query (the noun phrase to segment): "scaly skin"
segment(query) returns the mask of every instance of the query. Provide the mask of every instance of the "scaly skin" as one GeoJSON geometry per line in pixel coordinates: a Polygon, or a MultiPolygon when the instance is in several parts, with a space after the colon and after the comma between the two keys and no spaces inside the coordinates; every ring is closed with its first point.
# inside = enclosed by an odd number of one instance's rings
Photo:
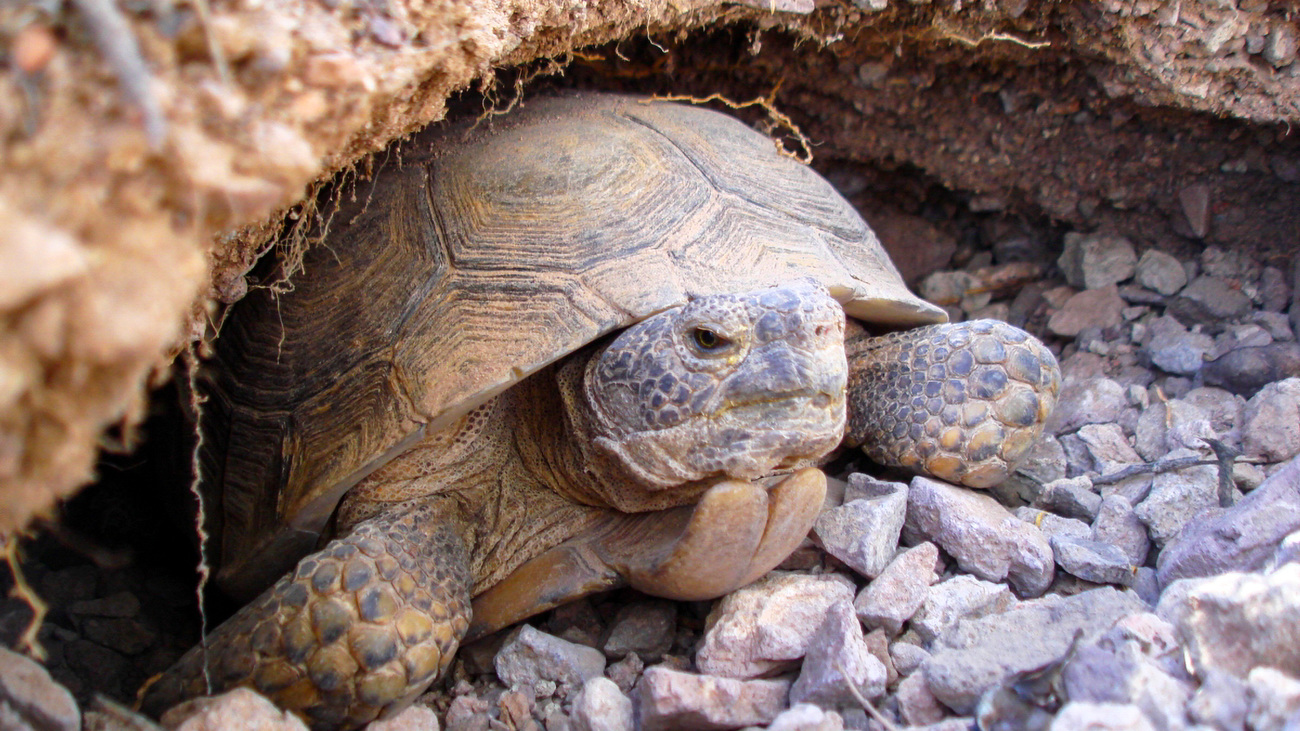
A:
{"type": "MultiPolygon", "coordinates": [[[[380,515],[300,562],[293,573],[286,576],[209,635],[205,642],[212,693],[240,686],[253,687],[282,708],[301,714],[315,728],[356,727],[406,706],[447,669],[469,622],[470,582],[465,542],[456,531],[456,522],[439,518],[434,501],[380,515]]],[[[156,716],[180,700],[206,694],[204,646],[195,646],[147,691],[143,708],[156,716]]]]}
{"type": "Polygon", "coordinates": [[[1056,402],[1062,376],[1054,356],[1041,342],[1019,329],[997,320],[981,320],[917,328],[878,337],[852,337],[846,345],[849,362],[849,421],[845,444],[861,447],[877,463],[901,467],[971,487],[991,487],[1005,480],[1039,435],[1056,402]]]}

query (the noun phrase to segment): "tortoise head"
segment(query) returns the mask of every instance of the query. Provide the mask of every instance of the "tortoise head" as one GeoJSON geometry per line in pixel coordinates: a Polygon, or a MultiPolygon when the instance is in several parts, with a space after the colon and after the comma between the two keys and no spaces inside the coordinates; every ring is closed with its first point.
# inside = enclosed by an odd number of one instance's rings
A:
{"type": "Polygon", "coordinates": [[[586,362],[581,393],[586,406],[590,445],[606,461],[611,460],[645,492],[636,496],[612,487],[605,496],[613,507],[629,511],[654,509],[663,502],[653,496],[684,484],[722,477],[749,479],[803,466],[822,457],[840,443],[845,425],[846,361],[844,351],[844,313],[838,303],[816,284],[804,281],[747,294],[702,296],[630,327],[586,362]]]}

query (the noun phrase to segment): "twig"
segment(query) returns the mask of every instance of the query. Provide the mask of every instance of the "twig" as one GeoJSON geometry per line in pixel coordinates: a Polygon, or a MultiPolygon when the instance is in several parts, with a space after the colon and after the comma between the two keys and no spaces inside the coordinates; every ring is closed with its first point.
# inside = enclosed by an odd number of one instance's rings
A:
{"type": "Polygon", "coordinates": [[[84,17],[94,43],[113,70],[126,97],[139,108],[143,115],[146,135],[153,150],[160,150],[167,136],[167,124],[158,101],[151,88],[151,75],[143,59],[132,28],[112,0],[71,0],[84,17]]]}
{"type": "Polygon", "coordinates": [[[202,427],[202,411],[206,397],[200,394],[198,387],[199,356],[192,346],[183,352],[190,397],[190,405],[195,425],[195,443],[191,458],[192,478],[189,489],[196,501],[196,515],[194,525],[198,541],[199,559],[196,569],[199,579],[195,590],[200,618],[200,643],[203,655],[202,665],[206,696],[212,694],[212,683],[207,649],[208,619],[204,597],[205,589],[210,577],[210,567],[205,559],[209,535],[205,529],[206,519],[205,504],[200,486],[201,476],[201,465],[200,454],[204,439],[202,427]]]}
{"type": "Polygon", "coordinates": [[[658,101],[682,101],[697,105],[717,101],[733,109],[737,109],[755,106],[762,107],[776,124],[789,130],[798,141],[803,151],[803,155],[798,155],[786,149],[780,140],[773,140],[780,154],[797,160],[806,165],[812,162],[813,156],[810,142],[793,120],[775,107],[775,98],[780,88],[779,84],[765,97],[759,97],[743,102],[736,102],[716,92],[704,97],[696,97],[689,95],[656,95],[642,102],[647,103],[658,101]]]}
{"type": "Polygon", "coordinates": [[[44,662],[48,656],[38,638],[39,631],[49,608],[29,585],[22,570],[18,556],[19,545],[18,536],[11,534],[0,535],[0,548],[9,567],[15,585],[9,593],[27,604],[33,615],[18,640],[19,649],[38,661],[44,662]]]}
{"type": "Polygon", "coordinates": [[[848,677],[841,664],[838,657],[833,662],[835,668],[843,679],[850,692],[866,713],[879,723],[888,731],[898,731],[898,728],[865,698],[854,684],[848,677]]]}

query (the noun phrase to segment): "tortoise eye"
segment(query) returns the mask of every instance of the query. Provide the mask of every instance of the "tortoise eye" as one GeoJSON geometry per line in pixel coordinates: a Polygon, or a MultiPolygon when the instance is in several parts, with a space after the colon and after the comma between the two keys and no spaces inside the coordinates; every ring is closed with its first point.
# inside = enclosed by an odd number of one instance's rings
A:
{"type": "Polygon", "coordinates": [[[692,333],[695,344],[703,351],[714,351],[726,347],[729,343],[729,341],[714,331],[703,327],[696,327],[692,333]]]}

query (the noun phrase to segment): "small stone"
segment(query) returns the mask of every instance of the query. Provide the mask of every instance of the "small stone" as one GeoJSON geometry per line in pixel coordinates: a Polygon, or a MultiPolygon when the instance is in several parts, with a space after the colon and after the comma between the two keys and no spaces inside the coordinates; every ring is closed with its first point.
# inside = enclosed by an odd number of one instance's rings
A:
{"type": "Polygon", "coordinates": [[[955,558],[963,570],[990,581],[1008,580],[1023,596],[1038,596],[1050,586],[1054,570],[1051,549],[1040,530],[1019,520],[989,496],[919,476],[913,479],[909,492],[905,530],[913,544],[929,539],[955,558]]]}
{"type": "Polygon", "coordinates": [[[606,669],[606,676],[615,683],[623,693],[630,694],[637,681],[640,677],[645,667],[644,663],[634,651],[618,662],[608,665],[606,669]]]}
{"type": "Polygon", "coordinates": [[[1180,418],[1176,414],[1174,421],[1183,422],[1204,418],[1208,421],[1213,432],[1228,442],[1240,442],[1239,432],[1246,400],[1221,388],[1213,387],[1203,387],[1193,389],[1184,395],[1180,400],[1200,410],[1200,415],[1186,415],[1180,418]]]}
{"type": "Polygon", "coordinates": [[[1192,671],[1202,678],[1209,669],[1217,669],[1244,679],[1255,666],[1271,666],[1292,676],[1300,675],[1300,564],[1289,563],[1267,574],[1233,572],[1203,579],[1182,579],[1167,587],[1156,610],[1160,616],[1178,627],[1192,671]]]}
{"type": "Polygon", "coordinates": [[[865,499],[853,499],[839,507],[823,511],[814,524],[813,535],[826,551],[866,578],[876,578],[892,558],[897,549],[899,536],[907,510],[907,492],[905,488],[887,495],[865,499]]]}
{"type": "Polygon", "coordinates": [[[1206,355],[1207,360],[1214,360],[1231,351],[1246,348],[1263,347],[1269,345],[1273,342],[1272,336],[1261,326],[1251,323],[1228,324],[1222,332],[1214,338],[1214,346],[1206,355]]]}
{"type": "Polygon", "coordinates": [[[1115,703],[1096,703],[1080,701],[1071,701],[1061,708],[1052,722],[1049,731],[1157,731],[1137,706],[1131,704],[1115,703]]]}
{"type": "Polygon", "coordinates": [[[793,705],[779,714],[766,729],[766,731],[844,731],[844,722],[840,715],[834,711],[828,711],[808,703],[801,703],[793,705]]]}
{"type": "Polygon", "coordinates": [[[1209,424],[1209,415],[1202,409],[1185,399],[1171,399],[1167,401],[1154,403],[1140,414],[1135,429],[1135,441],[1136,452],[1146,461],[1156,461],[1175,449],[1186,447],[1178,437],[1181,432],[1198,429],[1192,425],[1199,423],[1209,424]]]}
{"type": "MultiPolygon", "coordinates": [[[[1147,498],[1134,507],[1134,512],[1147,527],[1151,538],[1157,545],[1162,546],[1177,536],[1192,519],[1205,510],[1219,507],[1217,468],[1213,465],[1200,465],[1161,473],[1154,477],[1150,493],[1147,498]]],[[[1171,459],[1200,456],[1189,450],[1175,450],[1168,455],[1171,459]]]]}
{"type": "Polygon", "coordinates": [[[1122,323],[1125,304],[1114,284],[1097,289],[1091,289],[1080,292],[1071,297],[1062,307],[1049,318],[1047,328],[1054,334],[1065,337],[1075,337],[1085,330],[1091,328],[1105,329],[1122,323]]]}
{"type": "Polygon", "coordinates": [[[1274,463],[1286,460],[1300,453],[1300,378],[1289,378],[1268,385],[1248,401],[1245,409],[1242,436],[1244,450],[1247,455],[1261,457],[1274,463]]]}
{"type": "Polygon", "coordinates": [[[704,636],[696,656],[697,667],[705,674],[736,678],[750,678],[769,675],[790,668],[802,657],[829,608],[839,601],[852,602],[854,586],[847,578],[834,574],[815,575],[771,572],[754,583],[731,593],[715,604],[706,621],[704,636]]]}
{"type": "Polygon", "coordinates": [[[52,679],[48,671],[38,663],[22,655],[0,647],[0,726],[11,728],[7,723],[13,723],[16,731],[29,727],[49,731],[80,731],[82,723],[81,714],[71,693],[52,679]]]}
{"type": "Polygon", "coordinates": [[[1018,518],[1034,525],[1050,540],[1054,537],[1060,535],[1084,538],[1090,537],[1091,530],[1088,524],[1080,520],[1065,517],[1033,507],[1024,506],[1016,509],[1014,513],[1018,518]]]}
{"type": "Polygon", "coordinates": [[[1208,673],[1203,679],[1199,688],[1188,705],[1188,716],[1193,722],[1219,729],[1243,729],[1247,711],[1247,690],[1245,682],[1227,673],[1215,670],[1208,673]]]}
{"type": "Polygon", "coordinates": [[[1137,257],[1133,245],[1125,237],[1103,234],[1080,234],[1072,231],[1064,236],[1064,251],[1057,261],[1071,286],[1093,290],[1119,283],[1132,277],[1136,269],[1137,257]]]}
{"type": "Polygon", "coordinates": [[[430,707],[417,703],[389,718],[371,722],[366,728],[366,731],[439,731],[440,725],[437,715],[430,707]]]}
{"type": "Polygon", "coordinates": [[[1136,596],[1105,587],[1069,596],[1051,595],[1022,603],[1003,613],[977,618],[967,618],[950,629],[934,644],[932,657],[922,668],[931,692],[944,704],[960,714],[971,713],[984,692],[1015,674],[1035,669],[1057,660],[1065,654],[1077,631],[1082,631],[1081,643],[1089,643],[1094,637],[1110,628],[1118,618],[1146,609],[1136,596]]]}
{"type": "Polygon", "coordinates": [[[947,710],[930,690],[922,673],[913,673],[900,682],[895,694],[900,718],[903,722],[911,726],[921,726],[941,722],[948,714],[947,710]]]}
{"type": "Polygon", "coordinates": [[[642,731],[712,731],[754,725],[765,725],[773,721],[785,707],[791,683],[783,680],[741,680],[688,673],[657,666],[648,667],[636,688],[637,701],[636,708],[642,731]]]}
{"type": "Polygon", "coordinates": [[[278,709],[272,702],[248,688],[239,688],[221,695],[197,698],[178,705],[163,714],[162,725],[175,731],[225,731],[236,728],[255,728],[261,731],[308,731],[300,719],[292,713],[278,709]]]}
{"type": "Polygon", "coordinates": [[[931,643],[942,636],[960,620],[1002,612],[1015,605],[1017,601],[1006,585],[982,581],[971,576],[957,575],[931,587],[925,602],[912,618],[911,627],[924,642],[931,643]]]}
{"type": "Polygon", "coordinates": [[[605,657],[597,650],[552,636],[525,624],[505,642],[495,660],[497,676],[509,687],[530,687],[545,680],[579,689],[588,679],[602,675],[605,668],[605,657]]]}
{"type": "MultiPolygon", "coordinates": [[[[884,208],[873,211],[869,217],[871,227],[888,253],[906,283],[913,285],[924,276],[932,272],[938,272],[948,265],[957,248],[957,242],[953,237],[935,227],[923,218],[906,214],[895,209],[884,208]]],[[[955,292],[954,302],[959,301],[965,292],[955,292]]],[[[888,73],[888,66],[884,66],[883,72],[888,73]]]]}
{"type": "Polygon", "coordinates": [[[677,607],[675,603],[662,600],[646,600],[627,604],[619,609],[603,646],[605,657],[619,660],[630,652],[635,652],[641,657],[655,663],[671,649],[677,620],[677,607]]]}
{"type": "Polygon", "coordinates": [[[1187,284],[1187,274],[1180,261],[1170,254],[1154,249],[1148,249],[1142,255],[1136,266],[1136,282],[1142,286],[1166,296],[1175,294],[1187,284]]]}
{"type": "Polygon", "coordinates": [[[587,681],[574,700],[572,713],[573,731],[631,731],[634,727],[634,719],[632,702],[613,681],[603,677],[596,677],[587,681]]]}
{"type": "Polygon", "coordinates": [[[1129,588],[1133,591],[1149,606],[1155,606],[1159,601],[1162,588],[1158,578],[1156,569],[1144,566],[1138,568],[1135,573],[1133,582],[1129,588]]]}
{"type": "Polygon", "coordinates": [[[86,638],[115,651],[129,656],[138,655],[151,647],[157,639],[157,632],[133,618],[111,618],[103,619],[93,618],[85,620],[82,624],[83,633],[86,638]]]}
{"type": "Polygon", "coordinates": [[[1172,298],[1168,304],[1168,312],[1185,324],[1201,324],[1212,325],[1241,318],[1251,310],[1253,304],[1249,297],[1233,286],[1224,278],[1212,276],[1201,276],[1192,280],[1177,296],[1172,298]]]}
{"type": "Polygon", "coordinates": [[[887,678],[886,667],[870,652],[851,604],[843,602],[831,606],[809,645],[802,669],[790,692],[790,703],[811,703],[826,707],[849,705],[856,701],[851,689],[856,688],[862,697],[873,699],[884,694],[887,678]]]}
{"type": "Polygon", "coordinates": [[[1085,445],[1091,461],[1091,470],[1099,474],[1110,474],[1143,461],[1127,440],[1120,424],[1089,424],[1082,427],[1076,433],[1078,437],[1085,445]]]}
{"type": "Polygon", "coordinates": [[[487,731],[489,724],[488,712],[490,707],[487,702],[470,693],[458,696],[452,700],[446,715],[446,731],[487,731]]]}
{"type": "Polygon", "coordinates": [[[1203,366],[1206,354],[1210,351],[1214,343],[1213,339],[1208,335],[1190,332],[1172,317],[1164,316],[1151,322],[1151,336],[1144,348],[1153,364],[1167,372],[1182,375],[1192,375],[1200,371],[1203,366]]]}
{"type": "Polygon", "coordinates": [[[1057,435],[1074,431],[1085,424],[1116,422],[1128,407],[1124,386],[1110,378],[1098,377],[1089,379],[1067,380],[1063,384],[1056,408],[1045,424],[1045,432],[1057,435]]]}
{"type": "Polygon", "coordinates": [[[1161,552],[1157,564],[1161,583],[1166,586],[1179,579],[1210,576],[1230,571],[1254,571],[1264,567],[1286,536],[1300,529],[1300,458],[1292,460],[1283,468],[1227,510],[1195,518],[1186,525],[1177,539],[1161,552]]]}
{"type": "Polygon", "coordinates": [[[922,298],[932,303],[943,306],[957,305],[974,286],[976,280],[970,273],[963,271],[937,271],[924,278],[919,287],[919,292],[922,298]]]}
{"type": "Polygon", "coordinates": [[[1110,544],[1073,536],[1056,536],[1050,542],[1058,565],[1067,572],[1086,581],[1127,586],[1133,582],[1133,567],[1120,549],[1110,544]]]}
{"type": "Polygon", "coordinates": [[[1265,329],[1275,341],[1289,342],[1295,340],[1295,335],[1287,315],[1279,312],[1255,311],[1248,316],[1249,321],[1265,329]]]}
{"type": "Polygon", "coordinates": [[[1290,22],[1275,22],[1265,40],[1262,54],[1274,67],[1281,68],[1289,65],[1294,62],[1297,51],[1297,33],[1290,22]]]}
{"type": "Polygon", "coordinates": [[[899,553],[880,574],[862,590],[854,601],[854,607],[858,618],[869,628],[883,628],[892,635],[900,632],[903,625],[924,603],[929,587],[937,578],[934,568],[938,559],[939,549],[932,543],[925,542],[899,553]]]}
{"type": "Polygon", "coordinates": [[[1102,500],[1101,496],[1092,491],[1092,482],[1087,476],[1055,480],[1044,487],[1044,491],[1038,502],[1039,506],[1061,515],[1090,523],[1096,516],[1102,500]]]}
{"type": "Polygon", "coordinates": [[[1203,183],[1195,183],[1180,189],[1178,196],[1184,216],[1195,238],[1202,239],[1208,234],[1210,219],[1210,188],[1203,183]]]}
{"type": "Polygon", "coordinates": [[[1141,566],[1145,564],[1150,547],[1150,542],[1145,524],[1138,517],[1128,499],[1121,495],[1113,494],[1103,498],[1096,518],[1091,526],[1091,539],[1111,545],[1119,549],[1132,566],[1141,566]]]}
{"type": "Polygon", "coordinates": [[[1010,477],[1001,485],[989,489],[996,499],[1005,505],[1016,505],[1032,503],[1041,493],[1043,485],[1066,476],[1067,464],[1065,453],[1058,439],[1052,435],[1044,434],[1032,446],[1010,477]]]}
{"type": "Polygon", "coordinates": [[[1270,667],[1258,667],[1251,670],[1247,678],[1249,705],[1246,719],[1249,729],[1270,729],[1295,728],[1294,724],[1300,721],[1300,681],[1270,667]]]}
{"type": "Polygon", "coordinates": [[[928,651],[917,645],[900,641],[894,641],[889,648],[891,660],[900,676],[909,676],[922,665],[931,655],[928,651]]]}
{"type": "Polygon", "coordinates": [[[132,592],[122,591],[107,597],[74,602],[67,607],[70,614],[117,618],[134,618],[140,613],[140,602],[132,592]]]}
{"type": "Polygon", "coordinates": [[[1235,349],[1212,361],[1206,363],[1201,372],[1204,382],[1208,385],[1221,387],[1233,393],[1248,397],[1253,396],[1268,384],[1300,374],[1300,344],[1293,342],[1276,342],[1268,345],[1235,349]]]}
{"type": "Polygon", "coordinates": [[[1260,306],[1262,310],[1274,313],[1280,313],[1286,308],[1290,298],[1290,289],[1286,282],[1285,274],[1277,267],[1264,267],[1261,273],[1259,286],[1260,294],[1260,306]]]}

